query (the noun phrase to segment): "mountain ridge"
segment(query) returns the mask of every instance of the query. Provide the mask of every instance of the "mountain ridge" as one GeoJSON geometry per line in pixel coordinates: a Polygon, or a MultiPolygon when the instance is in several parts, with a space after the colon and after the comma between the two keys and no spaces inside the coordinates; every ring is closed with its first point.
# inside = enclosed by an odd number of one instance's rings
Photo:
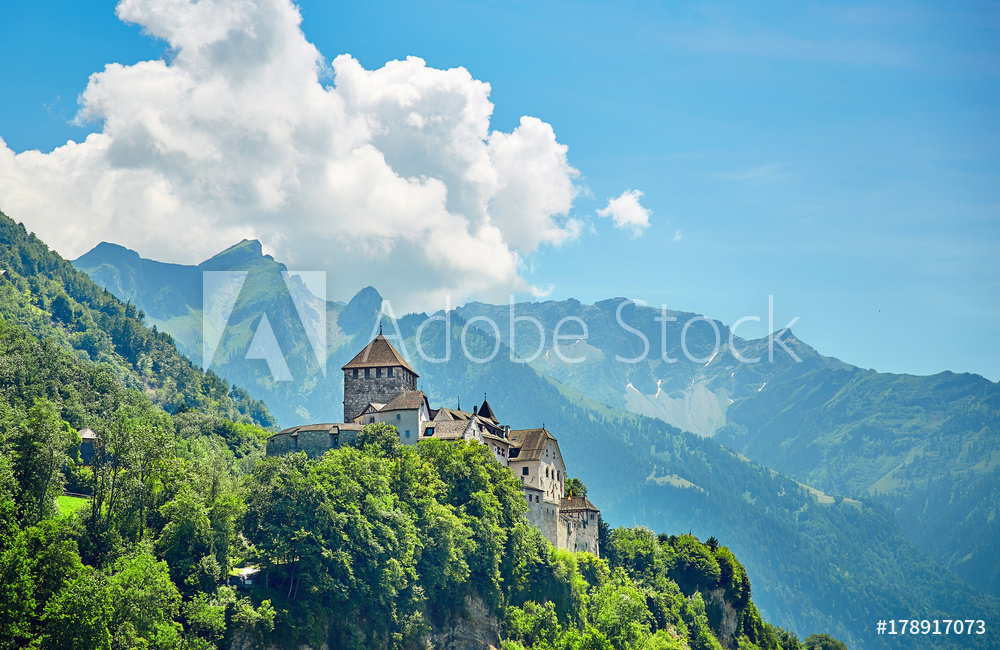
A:
{"type": "MultiPolygon", "coordinates": [[[[761,367],[746,364],[736,365],[732,354],[721,354],[729,342],[729,330],[719,322],[703,318],[688,328],[685,341],[681,339],[683,325],[679,322],[669,326],[663,325],[672,337],[663,344],[670,357],[681,359],[685,349],[696,359],[704,359],[705,363],[681,361],[672,366],[678,370],[676,375],[669,377],[665,385],[662,377],[656,378],[660,367],[652,363],[636,363],[623,368],[599,364],[558,364],[558,356],[551,346],[545,349],[545,354],[529,366],[538,378],[533,380],[532,375],[519,374],[520,379],[501,382],[496,378],[508,376],[507,366],[524,368],[528,366],[506,362],[500,366],[457,363],[462,359],[452,360],[448,373],[439,372],[440,366],[430,363],[415,366],[425,382],[424,389],[440,404],[458,395],[478,394],[483,390],[521,397],[510,402],[510,410],[523,416],[529,415],[530,407],[538,409],[533,419],[549,422],[546,410],[555,407],[557,412],[576,413],[561,425],[570,433],[582,427],[596,435],[601,429],[594,429],[594,423],[607,420],[625,428],[631,441],[607,439],[607,443],[624,454],[627,448],[634,448],[632,466],[643,468],[636,483],[607,484],[602,491],[611,494],[630,494],[630,498],[618,501],[619,514],[611,516],[624,517],[629,521],[649,521],[650,516],[666,516],[680,525],[701,526],[707,521],[715,522],[719,530],[724,530],[742,540],[733,546],[749,552],[749,563],[759,575],[769,576],[764,583],[776,591],[762,601],[764,607],[787,609],[803,598],[782,591],[782,581],[798,582],[803,578],[785,574],[780,579],[775,571],[788,571],[773,564],[774,560],[747,547],[746,532],[711,513],[719,509],[734,513],[751,506],[753,515],[745,514],[740,520],[749,529],[763,521],[772,521],[768,526],[784,529],[791,538],[798,539],[810,528],[795,522],[794,509],[786,510],[777,518],[767,514],[767,507],[783,490],[800,488],[782,488],[768,496],[770,487],[762,487],[756,499],[761,500],[761,506],[749,505],[739,495],[745,491],[734,484],[725,483],[725,487],[710,488],[719,479],[713,475],[719,471],[739,473],[738,469],[745,461],[733,464],[714,447],[704,447],[701,451],[691,438],[678,447],[673,442],[660,452],[657,445],[675,438],[679,434],[665,424],[655,426],[638,415],[626,416],[618,410],[619,405],[602,408],[593,404],[578,412],[570,405],[575,401],[594,399],[607,405],[616,394],[608,389],[613,385],[631,387],[639,395],[661,395],[683,402],[688,386],[697,385],[703,389],[706,397],[714,396],[718,414],[725,416],[736,402],[751,404],[756,399],[774,394],[774,387],[781,385],[792,386],[796,381],[806,385],[827,373],[846,377],[862,370],[820,354],[785,329],[755,342],[733,337],[738,351],[747,354],[767,353],[768,344],[774,344],[777,363],[761,367]],[[706,455],[727,469],[703,469],[700,478],[693,470],[697,454],[706,455]],[[772,341],[779,336],[804,363],[789,362],[788,353],[772,341]],[[701,487],[705,492],[677,487],[685,482],[701,487]],[[553,383],[556,392],[550,394],[540,381],[553,383]],[[716,346],[711,324],[718,328],[720,345],[716,346]],[[543,410],[539,395],[550,395],[543,410]],[[488,367],[495,374],[493,378],[484,375],[488,367]],[[522,392],[528,385],[534,387],[527,393],[522,392]],[[685,462],[678,465],[678,458],[687,458],[685,462]],[[640,434],[640,430],[659,432],[640,434]],[[673,499],[678,499],[677,504],[669,505],[673,499]],[[668,500],[667,493],[676,495],[668,500]]],[[[652,349],[661,333],[661,323],[656,321],[657,310],[622,304],[622,299],[611,299],[590,306],[574,301],[517,304],[518,315],[529,314],[545,316],[541,311],[548,311],[548,317],[539,319],[551,325],[554,319],[585,312],[603,320],[603,327],[591,328],[594,335],[566,346],[566,353],[576,355],[571,346],[589,345],[596,357],[611,358],[618,354],[627,358],[638,356],[643,347],[641,339],[620,328],[613,330],[609,326],[616,323],[619,308],[624,321],[646,335],[652,349]]],[[[342,400],[335,371],[324,380],[302,380],[299,389],[293,390],[269,380],[267,372],[240,370],[240,364],[247,365],[241,358],[240,345],[247,345],[248,336],[233,338],[227,363],[234,374],[222,374],[243,385],[257,386],[275,407],[280,420],[293,420],[297,423],[340,419],[340,414],[333,410],[342,400]]],[[[355,318],[348,331],[340,325],[340,321],[350,304],[327,302],[329,356],[326,361],[329,366],[339,368],[370,335],[376,325],[381,298],[374,289],[366,290],[364,299],[352,300],[357,313],[349,313],[344,325],[355,318]]],[[[295,316],[290,306],[272,298],[256,304],[249,298],[242,308],[238,305],[232,318],[241,322],[248,332],[254,328],[260,311],[267,311],[271,323],[288,321],[288,327],[281,331],[291,339],[302,334],[295,328],[295,316]]],[[[469,329],[469,341],[473,353],[484,359],[495,345],[504,352],[499,356],[506,358],[505,328],[500,327],[501,342],[493,341],[492,329],[478,329],[474,323],[469,329]]],[[[509,306],[489,306],[484,303],[471,303],[450,312],[459,329],[478,315],[488,315],[487,308],[496,310],[497,319],[502,312],[505,323],[509,306]]],[[[396,320],[411,350],[415,344],[415,333],[427,315],[408,315],[396,320]]],[[[817,510],[820,515],[817,531],[826,531],[822,535],[835,535],[834,530],[837,526],[846,526],[846,530],[853,530],[859,523],[846,520],[835,525],[834,511],[817,510]]],[[[512,356],[522,360],[530,357],[538,342],[537,334],[532,340],[530,333],[522,338],[520,330],[512,356]]],[[[431,356],[442,354],[441,333],[434,335],[436,329],[433,325],[424,332],[422,343],[426,348],[436,350],[431,356]]],[[[836,631],[841,628],[829,625],[831,620],[817,610],[829,607],[807,598],[814,613],[806,615],[806,620],[824,620],[822,627],[836,631]]],[[[583,477],[589,484],[605,473],[606,467],[599,468],[590,461],[581,459],[589,474],[583,477]]],[[[896,541],[881,540],[875,545],[886,552],[895,546],[907,544],[897,530],[889,535],[896,541]]],[[[850,630],[842,628],[849,638],[864,638],[867,633],[859,618],[855,618],[850,630]]],[[[895,531],[891,516],[879,515],[877,506],[872,512],[881,525],[895,531]]],[[[834,495],[855,496],[859,495],[817,484],[814,488],[834,495]]],[[[820,575],[827,575],[823,564],[803,558],[802,563],[809,566],[820,575]]],[[[845,540],[839,543],[854,548],[865,538],[864,534],[856,531],[854,541],[845,540]]],[[[876,587],[869,586],[887,597],[892,590],[887,584],[876,587]]],[[[852,508],[849,501],[840,501],[839,497],[832,500],[835,507],[852,508]]],[[[881,559],[871,558],[865,562],[899,562],[878,554],[881,559]]],[[[261,297],[267,293],[258,287],[247,295],[261,297]]],[[[982,557],[990,558],[991,548],[979,549],[982,557]]],[[[684,312],[667,312],[679,318],[683,316],[698,317],[684,312]]],[[[943,543],[946,548],[954,549],[954,540],[950,538],[943,543]]],[[[260,286],[281,287],[276,283],[268,284],[261,277],[260,286]]],[[[803,619],[789,625],[800,630],[803,619]]],[[[461,340],[454,340],[452,349],[460,349],[461,340]]],[[[828,595],[823,597],[839,601],[845,597],[828,595]]],[[[718,429],[731,425],[729,421],[722,421],[718,429]]],[[[839,563],[850,562],[850,558],[840,558],[839,563]]],[[[928,513],[920,513],[917,519],[926,517],[928,513]]],[[[736,435],[726,429],[723,435],[736,435]]],[[[586,449],[587,442],[580,440],[581,445],[586,449]]],[[[588,440],[592,445],[594,440],[603,439],[599,437],[588,440]]],[[[808,480],[799,480],[808,485],[813,484],[808,480]]],[[[695,412],[692,418],[704,417],[695,412]]],[[[779,618],[774,619],[783,624],[786,620],[779,618]]],[[[925,560],[913,560],[918,565],[925,560]]],[[[903,556],[914,551],[904,551],[903,556]]],[[[898,513],[904,506],[897,506],[898,513]]],[[[758,577],[756,584],[762,585],[758,577]]]]}

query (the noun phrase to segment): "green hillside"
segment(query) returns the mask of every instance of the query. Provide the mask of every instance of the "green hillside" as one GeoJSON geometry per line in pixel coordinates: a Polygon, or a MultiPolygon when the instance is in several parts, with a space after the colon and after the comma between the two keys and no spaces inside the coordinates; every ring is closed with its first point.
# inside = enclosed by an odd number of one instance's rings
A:
{"type": "Polygon", "coordinates": [[[361,432],[361,449],[343,448],[312,462],[303,456],[263,459],[265,430],[190,409],[169,416],[142,391],[129,390],[108,366],[84,359],[51,339],[39,339],[19,325],[0,319],[0,646],[10,648],[114,650],[119,648],[200,649],[267,646],[417,649],[431,639],[447,648],[457,630],[486,630],[484,642],[503,639],[503,647],[544,649],[801,648],[796,638],[763,622],[750,598],[751,586],[744,568],[727,548],[688,536],[656,537],[645,528],[605,531],[606,559],[557,551],[520,516],[525,509],[520,483],[481,445],[432,442],[400,449],[396,430],[380,424],[361,432]],[[87,422],[98,433],[93,466],[80,465],[80,439],[66,417],[87,422]],[[255,587],[231,585],[234,565],[249,563],[259,570],[255,587]],[[57,496],[68,482],[91,498],[68,500],[57,496]]]}
{"type": "MultiPolygon", "coordinates": [[[[454,406],[458,397],[477,401],[485,391],[503,419],[516,427],[545,425],[559,437],[568,465],[601,495],[597,503],[611,523],[692,532],[721,539],[739,554],[758,588],[756,601],[767,618],[803,634],[824,629],[865,647],[906,646],[907,640],[875,637],[872,620],[882,611],[906,612],[908,616],[927,618],[926,612],[974,611],[996,618],[996,601],[969,588],[903,537],[891,509],[865,496],[860,500],[841,499],[846,491],[827,490],[831,498],[737,456],[714,442],[682,432],[660,420],[641,417],[584,395],[572,381],[614,381],[632,385],[635,393],[656,393],[695,403],[682,387],[702,386],[705,396],[726,396],[727,409],[772,394],[763,385],[797,385],[812,376],[855,372],[852,366],[821,356],[790,334],[785,339],[805,362],[791,365],[778,354],[776,364],[730,367],[723,353],[707,364],[676,363],[678,376],[664,383],[648,364],[593,363],[597,378],[574,365],[565,383],[554,381],[552,367],[511,363],[504,347],[489,364],[468,363],[458,338],[465,320],[455,313],[451,357],[447,363],[429,363],[415,355],[415,332],[424,316],[407,316],[398,321],[411,359],[433,403],[454,406]]],[[[251,332],[264,311],[277,332],[283,319],[295,318],[286,298],[258,288],[269,286],[267,276],[279,266],[255,253],[226,268],[257,269],[262,277],[239,297],[232,321],[239,326],[223,340],[227,359],[217,370],[273,405],[282,425],[341,420],[342,385],[338,369],[370,338],[382,299],[369,288],[346,305],[328,304],[330,353],[326,378],[286,351],[295,380],[273,383],[263,362],[244,359],[251,332]]],[[[592,328],[588,344],[608,358],[639,355],[642,343],[615,324],[616,300],[589,307],[570,303],[542,303],[551,313],[537,315],[545,322],[579,311],[588,318],[601,313],[606,326],[592,328]]],[[[654,310],[626,308],[622,316],[656,343],[661,329],[654,310]]],[[[429,358],[444,356],[443,328],[432,325],[423,332],[422,345],[429,358]]],[[[692,326],[687,343],[691,353],[709,358],[715,337],[692,326]]],[[[471,329],[466,340],[474,355],[486,358],[495,347],[490,335],[471,329]]],[[[303,348],[305,335],[292,321],[279,335],[286,350],[303,348]]],[[[738,343],[747,355],[766,353],[767,340],[738,343]]],[[[529,357],[536,344],[527,335],[517,346],[521,357],[529,357]]],[[[672,356],[681,357],[679,324],[673,331],[672,356]]],[[[498,322],[506,322],[506,307],[496,307],[498,322]]]]}
{"type": "MultiPolygon", "coordinates": [[[[562,318],[579,318],[587,324],[589,337],[582,343],[567,342],[564,356],[586,358],[582,363],[562,363],[549,340],[532,366],[584,395],[668,422],[679,428],[711,437],[749,458],[828,493],[879,501],[892,509],[908,539],[980,590],[1000,596],[1000,397],[1000,385],[975,375],[946,373],[925,377],[876,373],[823,356],[786,330],[780,336],[801,363],[775,343],[773,362],[769,358],[768,339],[749,341],[733,336],[737,353],[746,359],[760,358],[759,363],[742,363],[731,353],[729,328],[718,322],[719,348],[711,326],[694,313],[668,312],[677,321],[657,321],[659,310],[626,304],[618,317],[623,298],[586,305],[573,301],[518,304],[515,314],[538,319],[549,333],[562,318]],[[642,339],[625,325],[642,334],[651,346],[646,356],[642,339]],[[636,363],[616,362],[616,356],[627,359],[644,357],[636,363]],[[675,363],[661,359],[663,349],[675,363]]],[[[466,319],[485,315],[506,324],[509,307],[472,303],[458,310],[466,319]]],[[[529,325],[518,329],[517,350],[525,358],[538,347],[537,333],[529,325]]],[[[506,342],[509,329],[500,328],[506,342]]]]}
{"type": "MultiPolygon", "coordinates": [[[[144,327],[145,312],[131,303],[123,302],[91,281],[88,276],[48,249],[46,245],[0,212],[0,317],[19,325],[38,338],[53,342],[72,352],[76,358],[93,361],[109,371],[129,388],[145,392],[153,402],[171,412],[184,408],[196,408],[237,420],[271,426],[275,423],[263,403],[211,373],[203,373],[178,351],[170,334],[144,327]]],[[[75,426],[85,426],[83,422],[73,422],[75,426]]]]}
{"type": "MultiPolygon", "coordinates": [[[[448,363],[434,364],[414,360],[425,390],[443,402],[450,395],[487,394],[494,409],[520,427],[544,425],[557,435],[568,468],[590,486],[598,506],[611,523],[691,532],[704,539],[712,535],[725,542],[743,560],[756,587],[755,600],[767,619],[804,634],[823,629],[864,648],[919,646],[920,640],[878,637],[869,621],[878,619],[880,611],[904,611],[916,619],[968,607],[995,621],[1000,614],[996,599],[978,592],[928,557],[903,535],[890,509],[876,502],[821,497],[795,481],[733,453],[712,440],[678,430],[661,421],[640,416],[599,403],[538,374],[534,367],[511,362],[503,351],[487,364],[472,363],[462,354],[454,354],[448,363]]],[[[422,344],[430,357],[444,357],[443,325],[431,324],[422,333],[422,344]]],[[[470,329],[466,344],[473,355],[484,359],[495,347],[490,337],[474,337],[470,329]]],[[[400,329],[410,349],[422,316],[401,318],[400,329]]],[[[453,349],[460,349],[461,318],[453,322],[453,349]]],[[[984,642],[964,639],[956,644],[984,642]]]]}

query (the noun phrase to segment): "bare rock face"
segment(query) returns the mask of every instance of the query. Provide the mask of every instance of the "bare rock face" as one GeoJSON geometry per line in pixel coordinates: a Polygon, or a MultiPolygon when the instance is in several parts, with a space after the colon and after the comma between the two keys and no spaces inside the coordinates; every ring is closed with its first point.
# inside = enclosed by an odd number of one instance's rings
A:
{"type": "MultiPolygon", "coordinates": [[[[499,621],[483,600],[477,596],[466,597],[466,615],[450,626],[432,631],[423,641],[425,650],[496,650],[500,647],[499,628],[499,621]]],[[[261,646],[254,635],[246,634],[237,634],[228,650],[261,650],[261,646]]],[[[324,643],[318,647],[301,646],[298,650],[330,650],[328,644],[324,643]]],[[[278,646],[268,645],[263,650],[278,650],[278,646]]]]}
{"type": "Polygon", "coordinates": [[[428,639],[427,650],[496,650],[499,646],[499,621],[480,597],[466,597],[466,616],[460,619],[452,626],[432,632],[428,639]]]}
{"type": "Polygon", "coordinates": [[[736,610],[724,597],[724,589],[720,587],[708,592],[706,602],[706,610],[713,610],[709,615],[710,623],[715,616],[719,618],[718,630],[719,630],[718,638],[726,648],[735,648],[735,635],[738,623],[736,610]]]}

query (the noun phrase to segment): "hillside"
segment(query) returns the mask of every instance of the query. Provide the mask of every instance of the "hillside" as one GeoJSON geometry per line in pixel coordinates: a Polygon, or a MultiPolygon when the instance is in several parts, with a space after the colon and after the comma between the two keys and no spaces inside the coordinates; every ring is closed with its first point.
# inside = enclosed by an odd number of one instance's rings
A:
{"type": "MultiPolygon", "coordinates": [[[[503,348],[489,364],[471,364],[460,353],[463,318],[454,314],[451,361],[435,365],[414,357],[414,336],[423,316],[404,316],[398,323],[423,387],[435,404],[454,405],[457,397],[476,399],[485,391],[502,416],[516,426],[546,426],[558,434],[569,466],[593,487],[605,516],[614,524],[639,524],[718,537],[744,559],[758,590],[757,600],[762,612],[780,625],[805,633],[822,629],[872,648],[889,643],[874,636],[869,619],[883,610],[948,612],[957,603],[990,616],[996,601],[984,598],[929,559],[903,537],[889,510],[864,498],[862,502],[822,496],[760,466],[749,463],[711,441],[687,434],[661,421],[640,417],[585,396],[571,387],[540,374],[545,368],[512,363],[503,348]]],[[[345,306],[328,303],[330,355],[325,379],[305,367],[294,373],[294,380],[279,385],[266,379],[268,369],[260,361],[244,359],[250,336],[224,338],[228,362],[217,370],[228,378],[238,377],[276,408],[281,424],[339,420],[342,389],[338,369],[371,335],[382,299],[369,288],[345,306]]],[[[820,356],[792,336],[786,338],[806,363],[730,370],[724,374],[739,383],[730,388],[734,400],[765,393],[759,390],[764,381],[778,383],[806,376],[811,371],[849,371],[851,366],[820,356]]],[[[272,323],[295,314],[274,295],[252,290],[239,296],[232,320],[251,324],[264,311],[272,323]]],[[[421,341],[428,358],[444,357],[443,328],[432,325],[423,332],[421,341]]],[[[472,329],[466,343],[478,356],[487,357],[494,341],[472,329]]],[[[709,357],[712,342],[692,328],[688,338],[691,352],[709,357]]],[[[274,263],[258,255],[229,268],[261,269],[274,263]]],[[[651,370],[644,380],[638,373],[628,382],[645,390],[656,387],[651,370]]],[[[303,345],[304,334],[288,329],[289,347],[303,345]]],[[[614,302],[599,307],[614,321],[614,302]]],[[[589,345],[606,345],[595,330],[589,345]]],[[[635,356],[640,350],[621,348],[621,355],[635,356]]],[[[648,325],[660,328],[649,313],[648,325]]],[[[529,336],[517,345],[531,346],[529,336]]],[[[699,369],[687,366],[692,378],[699,369]]]]}
{"type": "Polygon", "coordinates": [[[647,529],[616,529],[605,534],[608,559],[557,551],[520,516],[525,508],[520,484],[482,445],[435,442],[400,449],[396,430],[380,424],[362,431],[361,448],[332,451],[320,460],[262,458],[265,430],[189,409],[170,417],[142,392],[128,390],[109,368],[80,357],[51,339],[39,339],[20,326],[0,318],[0,601],[0,644],[6,648],[152,648],[321,647],[416,650],[430,642],[443,650],[502,644],[507,648],[649,648],[802,648],[794,638],[764,622],[750,598],[751,586],[744,568],[726,547],[685,536],[656,536],[647,529]],[[59,513],[55,500],[67,480],[92,497],[72,514],[59,513]],[[80,465],[80,439],[70,421],[91,425],[98,434],[93,466],[80,465]],[[256,587],[232,587],[233,566],[249,561],[260,570],[256,587]]]}
{"type": "Polygon", "coordinates": [[[88,276],[48,249],[46,245],[0,212],[0,317],[17,324],[39,338],[57,343],[78,358],[93,361],[108,369],[129,388],[144,391],[154,403],[173,413],[182,408],[197,408],[236,420],[271,426],[275,423],[263,403],[211,373],[203,373],[178,351],[172,338],[167,332],[145,327],[145,312],[132,303],[123,302],[93,282],[88,276]]]}
{"type": "MultiPolygon", "coordinates": [[[[528,365],[511,363],[503,351],[488,363],[473,363],[460,354],[439,365],[414,360],[425,390],[443,402],[449,395],[486,393],[498,414],[515,413],[515,426],[544,426],[557,433],[568,469],[582,478],[601,499],[596,503],[612,524],[689,531],[702,538],[714,535],[739,554],[757,588],[754,598],[767,619],[802,634],[822,629],[864,648],[905,645],[909,641],[876,636],[867,622],[879,611],[945,612],[963,603],[990,618],[1000,615],[995,598],[983,596],[933,561],[904,537],[889,509],[875,502],[829,497],[729,451],[712,440],[678,430],[662,422],[604,405],[540,375],[528,365]]],[[[444,357],[443,325],[432,324],[423,331],[422,344],[430,357],[444,357]]],[[[491,338],[473,338],[470,333],[466,340],[471,353],[484,359],[495,346],[491,338]]],[[[399,327],[411,350],[421,315],[401,318],[399,327]]],[[[462,320],[453,321],[453,349],[459,349],[462,320]]]]}
{"type": "MultiPolygon", "coordinates": [[[[748,341],[732,335],[728,327],[716,321],[720,344],[717,349],[713,327],[696,313],[668,312],[677,321],[657,321],[659,310],[626,304],[618,314],[623,298],[587,305],[572,301],[518,304],[516,316],[536,318],[550,333],[562,318],[578,318],[587,324],[589,338],[565,347],[564,356],[585,358],[581,363],[566,363],[553,351],[551,337],[532,366],[583,394],[715,439],[749,458],[830,494],[878,500],[892,508],[906,536],[938,561],[981,590],[998,595],[1000,587],[1000,386],[977,375],[945,373],[927,377],[888,374],[862,369],[820,354],[787,330],[779,336],[801,363],[775,343],[773,360],[769,360],[768,339],[748,341]],[[644,343],[636,331],[650,342],[651,352],[635,364],[615,361],[643,356],[644,343]],[[741,363],[731,350],[731,336],[738,354],[759,363],[741,363]],[[688,355],[682,346],[682,334],[690,321],[685,339],[688,355]],[[676,363],[662,360],[662,350],[676,363]]],[[[472,303],[456,310],[467,319],[485,316],[507,323],[509,307],[472,303]]],[[[531,326],[517,330],[517,352],[526,357],[538,350],[538,337],[531,326]]],[[[501,328],[501,336],[509,339],[508,329],[501,328]]]]}

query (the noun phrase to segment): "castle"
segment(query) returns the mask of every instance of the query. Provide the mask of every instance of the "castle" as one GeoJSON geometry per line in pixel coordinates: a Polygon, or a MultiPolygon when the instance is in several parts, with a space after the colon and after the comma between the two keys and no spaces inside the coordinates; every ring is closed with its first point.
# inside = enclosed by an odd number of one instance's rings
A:
{"type": "Polygon", "coordinates": [[[584,496],[563,497],[566,468],[556,438],[544,428],[516,430],[502,424],[486,399],[470,413],[459,409],[431,408],[426,395],[417,388],[418,375],[380,332],[366,347],[344,366],[344,422],[306,425],[285,429],[267,440],[267,455],[280,455],[302,451],[315,458],[332,449],[355,444],[358,432],[364,425],[377,422],[391,424],[398,429],[401,443],[407,445],[430,439],[477,441],[490,449],[497,461],[519,478],[528,507],[527,519],[557,548],[599,554],[598,535],[599,510],[584,496]]]}

